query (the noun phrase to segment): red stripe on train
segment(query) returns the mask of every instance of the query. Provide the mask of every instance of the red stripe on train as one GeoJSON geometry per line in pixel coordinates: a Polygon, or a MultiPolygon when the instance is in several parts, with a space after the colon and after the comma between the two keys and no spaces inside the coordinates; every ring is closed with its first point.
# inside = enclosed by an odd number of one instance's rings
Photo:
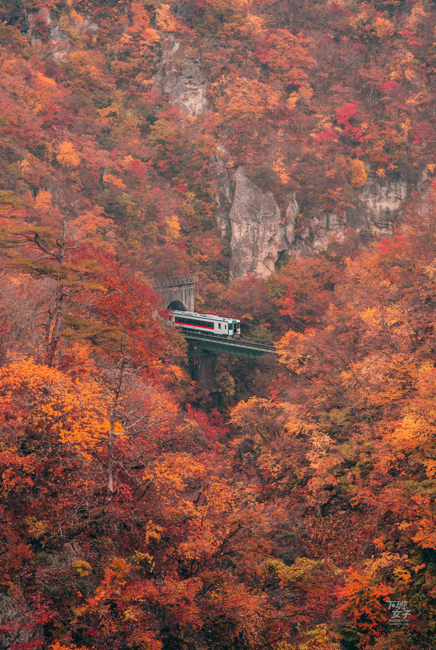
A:
{"type": "Polygon", "coordinates": [[[213,331],[214,327],[210,327],[202,325],[191,324],[185,323],[177,322],[174,324],[179,325],[184,325],[190,327],[201,327],[207,329],[212,329],[213,331]]]}

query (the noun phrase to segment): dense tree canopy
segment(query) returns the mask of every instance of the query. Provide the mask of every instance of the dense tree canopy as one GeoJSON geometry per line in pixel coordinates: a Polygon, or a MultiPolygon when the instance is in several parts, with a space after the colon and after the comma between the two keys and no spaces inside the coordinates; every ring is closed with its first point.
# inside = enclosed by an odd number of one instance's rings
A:
{"type": "Polygon", "coordinates": [[[189,0],[0,0],[0,645],[7,650],[358,650],[431,650],[436,632],[436,420],[435,321],[436,285],[435,196],[436,144],[434,123],[436,6],[433,1],[189,0]],[[217,151],[230,176],[239,165],[263,191],[272,191],[281,212],[294,191],[301,209],[294,228],[301,233],[312,216],[355,209],[356,195],[370,180],[406,182],[412,196],[393,235],[368,243],[351,231],[317,255],[282,259],[269,279],[248,276],[229,283],[229,241],[215,223],[217,151]],[[163,274],[196,273],[198,310],[240,318],[244,335],[277,346],[277,363],[218,356],[215,377],[224,408],[219,414],[188,373],[186,342],[167,324],[152,282],[163,274]],[[205,76],[203,111],[185,111],[167,89],[166,79],[184,66],[181,54],[205,76]]]}

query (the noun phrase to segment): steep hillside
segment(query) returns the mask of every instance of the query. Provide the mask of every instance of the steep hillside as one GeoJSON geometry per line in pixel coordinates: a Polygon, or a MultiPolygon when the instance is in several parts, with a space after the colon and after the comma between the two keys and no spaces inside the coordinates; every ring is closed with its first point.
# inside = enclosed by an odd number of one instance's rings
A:
{"type": "Polygon", "coordinates": [[[326,249],[332,240],[342,240],[350,230],[361,232],[363,240],[389,232],[412,194],[418,190],[424,195],[436,164],[433,119],[434,83],[435,12],[432,2],[270,2],[180,2],[170,3],[75,1],[48,2],[16,1],[1,3],[3,41],[2,90],[3,189],[12,192],[27,210],[41,188],[49,192],[52,204],[73,217],[91,213],[109,240],[115,230],[117,239],[145,272],[201,271],[204,281],[244,276],[248,272],[267,277],[284,255],[326,249]]]}
{"type": "Polygon", "coordinates": [[[435,93],[436,4],[429,0],[320,0],[0,0],[0,646],[12,650],[433,650],[436,631],[436,471],[435,422],[436,184],[435,93]],[[212,412],[210,398],[189,376],[186,341],[167,324],[151,283],[160,276],[189,273],[198,275],[197,309],[241,318],[243,334],[277,346],[276,366],[219,355],[215,370],[224,410],[212,412]]]}

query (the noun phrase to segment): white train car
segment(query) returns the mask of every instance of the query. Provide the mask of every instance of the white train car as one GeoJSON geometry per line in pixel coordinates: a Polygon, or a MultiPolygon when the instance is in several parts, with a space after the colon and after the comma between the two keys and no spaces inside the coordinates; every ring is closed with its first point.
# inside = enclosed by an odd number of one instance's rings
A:
{"type": "Polygon", "coordinates": [[[185,331],[194,331],[217,336],[229,338],[230,337],[235,338],[240,336],[240,320],[236,319],[222,317],[214,315],[197,313],[195,312],[181,311],[173,310],[171,316],[171,321],[174,325],[174,327],[179,328],[185,331]]]}

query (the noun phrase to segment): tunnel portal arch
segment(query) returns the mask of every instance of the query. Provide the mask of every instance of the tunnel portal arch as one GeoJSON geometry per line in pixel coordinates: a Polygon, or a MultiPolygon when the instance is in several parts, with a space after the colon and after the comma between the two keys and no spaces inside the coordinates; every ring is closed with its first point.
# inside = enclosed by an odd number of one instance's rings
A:
{"type": "Polygon", "coordinates": [[[170,309],[176,309],[182,311],[195,312],[195,284],[199,281],[194,275],[186,275],[184,276],[165,276],[157,280],[152,281],[152,285],[155,292],[160,296],[162,308],[170,309]]]}
{"type": "Polygon", "coordinates": [[[179,300],[172,300],[167,307],[167,309],[172,310],[183,311],[187,311],[187,310],[184,304],[179,300]]]}

